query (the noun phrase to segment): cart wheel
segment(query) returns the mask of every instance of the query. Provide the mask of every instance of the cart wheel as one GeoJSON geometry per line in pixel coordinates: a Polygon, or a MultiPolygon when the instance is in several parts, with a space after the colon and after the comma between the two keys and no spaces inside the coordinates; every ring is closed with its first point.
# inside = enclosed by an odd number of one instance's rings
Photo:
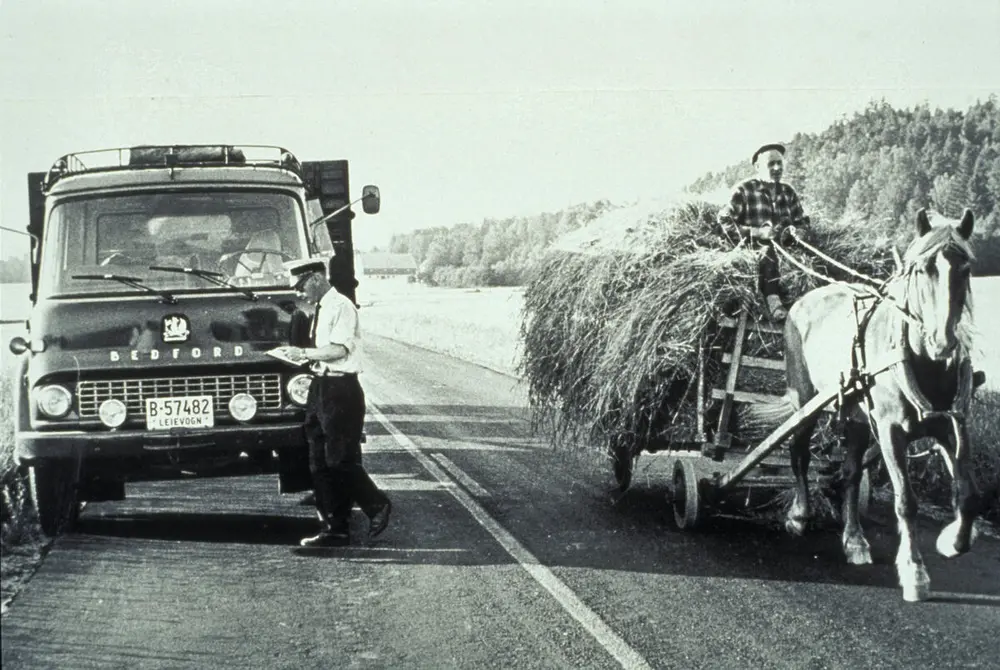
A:
{"type": "Polygon", "coordinates": [[[634,468],[634,464],[636,459],[632,449],[630,443],[624,440],[617,439],[612,441],[609,450],[612,459],[613,473],[620,490],[623,492],[627,490],[630,484],[634,468]]]}
{"type": "Polygon", "coordinates": [[[859,517],[867,517],[871,502],[873,498],[871,480],[871,468],[864,468],[858,490],[858,511],[859,517]]]}
{"type": "Polygon", "coordinates": [[[681,530],[693,530],[703,523],[707,515],[703,498],[701,494],[698,475],[692,461],[680,457],[675,463],[673,478],[673,507],[675,523],[681,530]]]}

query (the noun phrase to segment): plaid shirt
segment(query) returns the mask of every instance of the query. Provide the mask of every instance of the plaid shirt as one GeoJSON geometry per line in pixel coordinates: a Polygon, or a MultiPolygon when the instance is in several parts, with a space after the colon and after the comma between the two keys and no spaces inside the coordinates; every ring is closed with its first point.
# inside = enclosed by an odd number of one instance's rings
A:
{"type": "Polygon", "coordinates": [[[735,238],[741,238],[739,226],[761,227],[770,222],[783,225],[802,225],[804,217],[803,209],[796,193],[792,187],[783,183],[766,182],[758,179],[750,179],[738,185],[734,190],[730,202],[719,211],[718,220],[726,234],[735,234],[735,238]]]}

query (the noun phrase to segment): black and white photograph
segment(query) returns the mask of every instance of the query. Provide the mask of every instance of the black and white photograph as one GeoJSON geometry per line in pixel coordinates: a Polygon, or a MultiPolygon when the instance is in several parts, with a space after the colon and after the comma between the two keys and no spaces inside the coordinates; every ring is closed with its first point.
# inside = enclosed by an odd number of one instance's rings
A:
{"type": "Polygon", "coordinates": [[[648,0],[368,0],[0,0],[0,660],[5,670],[137,668],[388,669],[926,669],[1000,667],[1000,263],[1000,0],[897,0],[668,2],[648,0]]]}

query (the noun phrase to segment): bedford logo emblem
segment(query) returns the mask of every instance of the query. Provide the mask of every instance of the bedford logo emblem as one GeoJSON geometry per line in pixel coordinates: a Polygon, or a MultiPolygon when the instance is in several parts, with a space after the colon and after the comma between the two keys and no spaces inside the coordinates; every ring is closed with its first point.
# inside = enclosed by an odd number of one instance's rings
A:
{"type": "Polygon", "coordinates": [[[185,316],[176,314],[164,316],[162,326],[162,338],[163,342],[184,342],[188,340],[190,336],[190,329],[188,320],[185,316]]]}

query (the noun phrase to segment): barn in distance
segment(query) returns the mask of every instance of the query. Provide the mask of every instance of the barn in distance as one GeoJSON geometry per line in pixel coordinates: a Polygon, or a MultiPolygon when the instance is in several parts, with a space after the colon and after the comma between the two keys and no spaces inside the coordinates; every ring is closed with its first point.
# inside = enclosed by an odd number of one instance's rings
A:
{"type": "Polygon", "coordinates": [[[355,263],[357,274],[369,279],[396,282],[412,282],[416,281],[417,267],[416,259],[410,254],[372,251],[370,252],[356,252],[355,263]]]}

